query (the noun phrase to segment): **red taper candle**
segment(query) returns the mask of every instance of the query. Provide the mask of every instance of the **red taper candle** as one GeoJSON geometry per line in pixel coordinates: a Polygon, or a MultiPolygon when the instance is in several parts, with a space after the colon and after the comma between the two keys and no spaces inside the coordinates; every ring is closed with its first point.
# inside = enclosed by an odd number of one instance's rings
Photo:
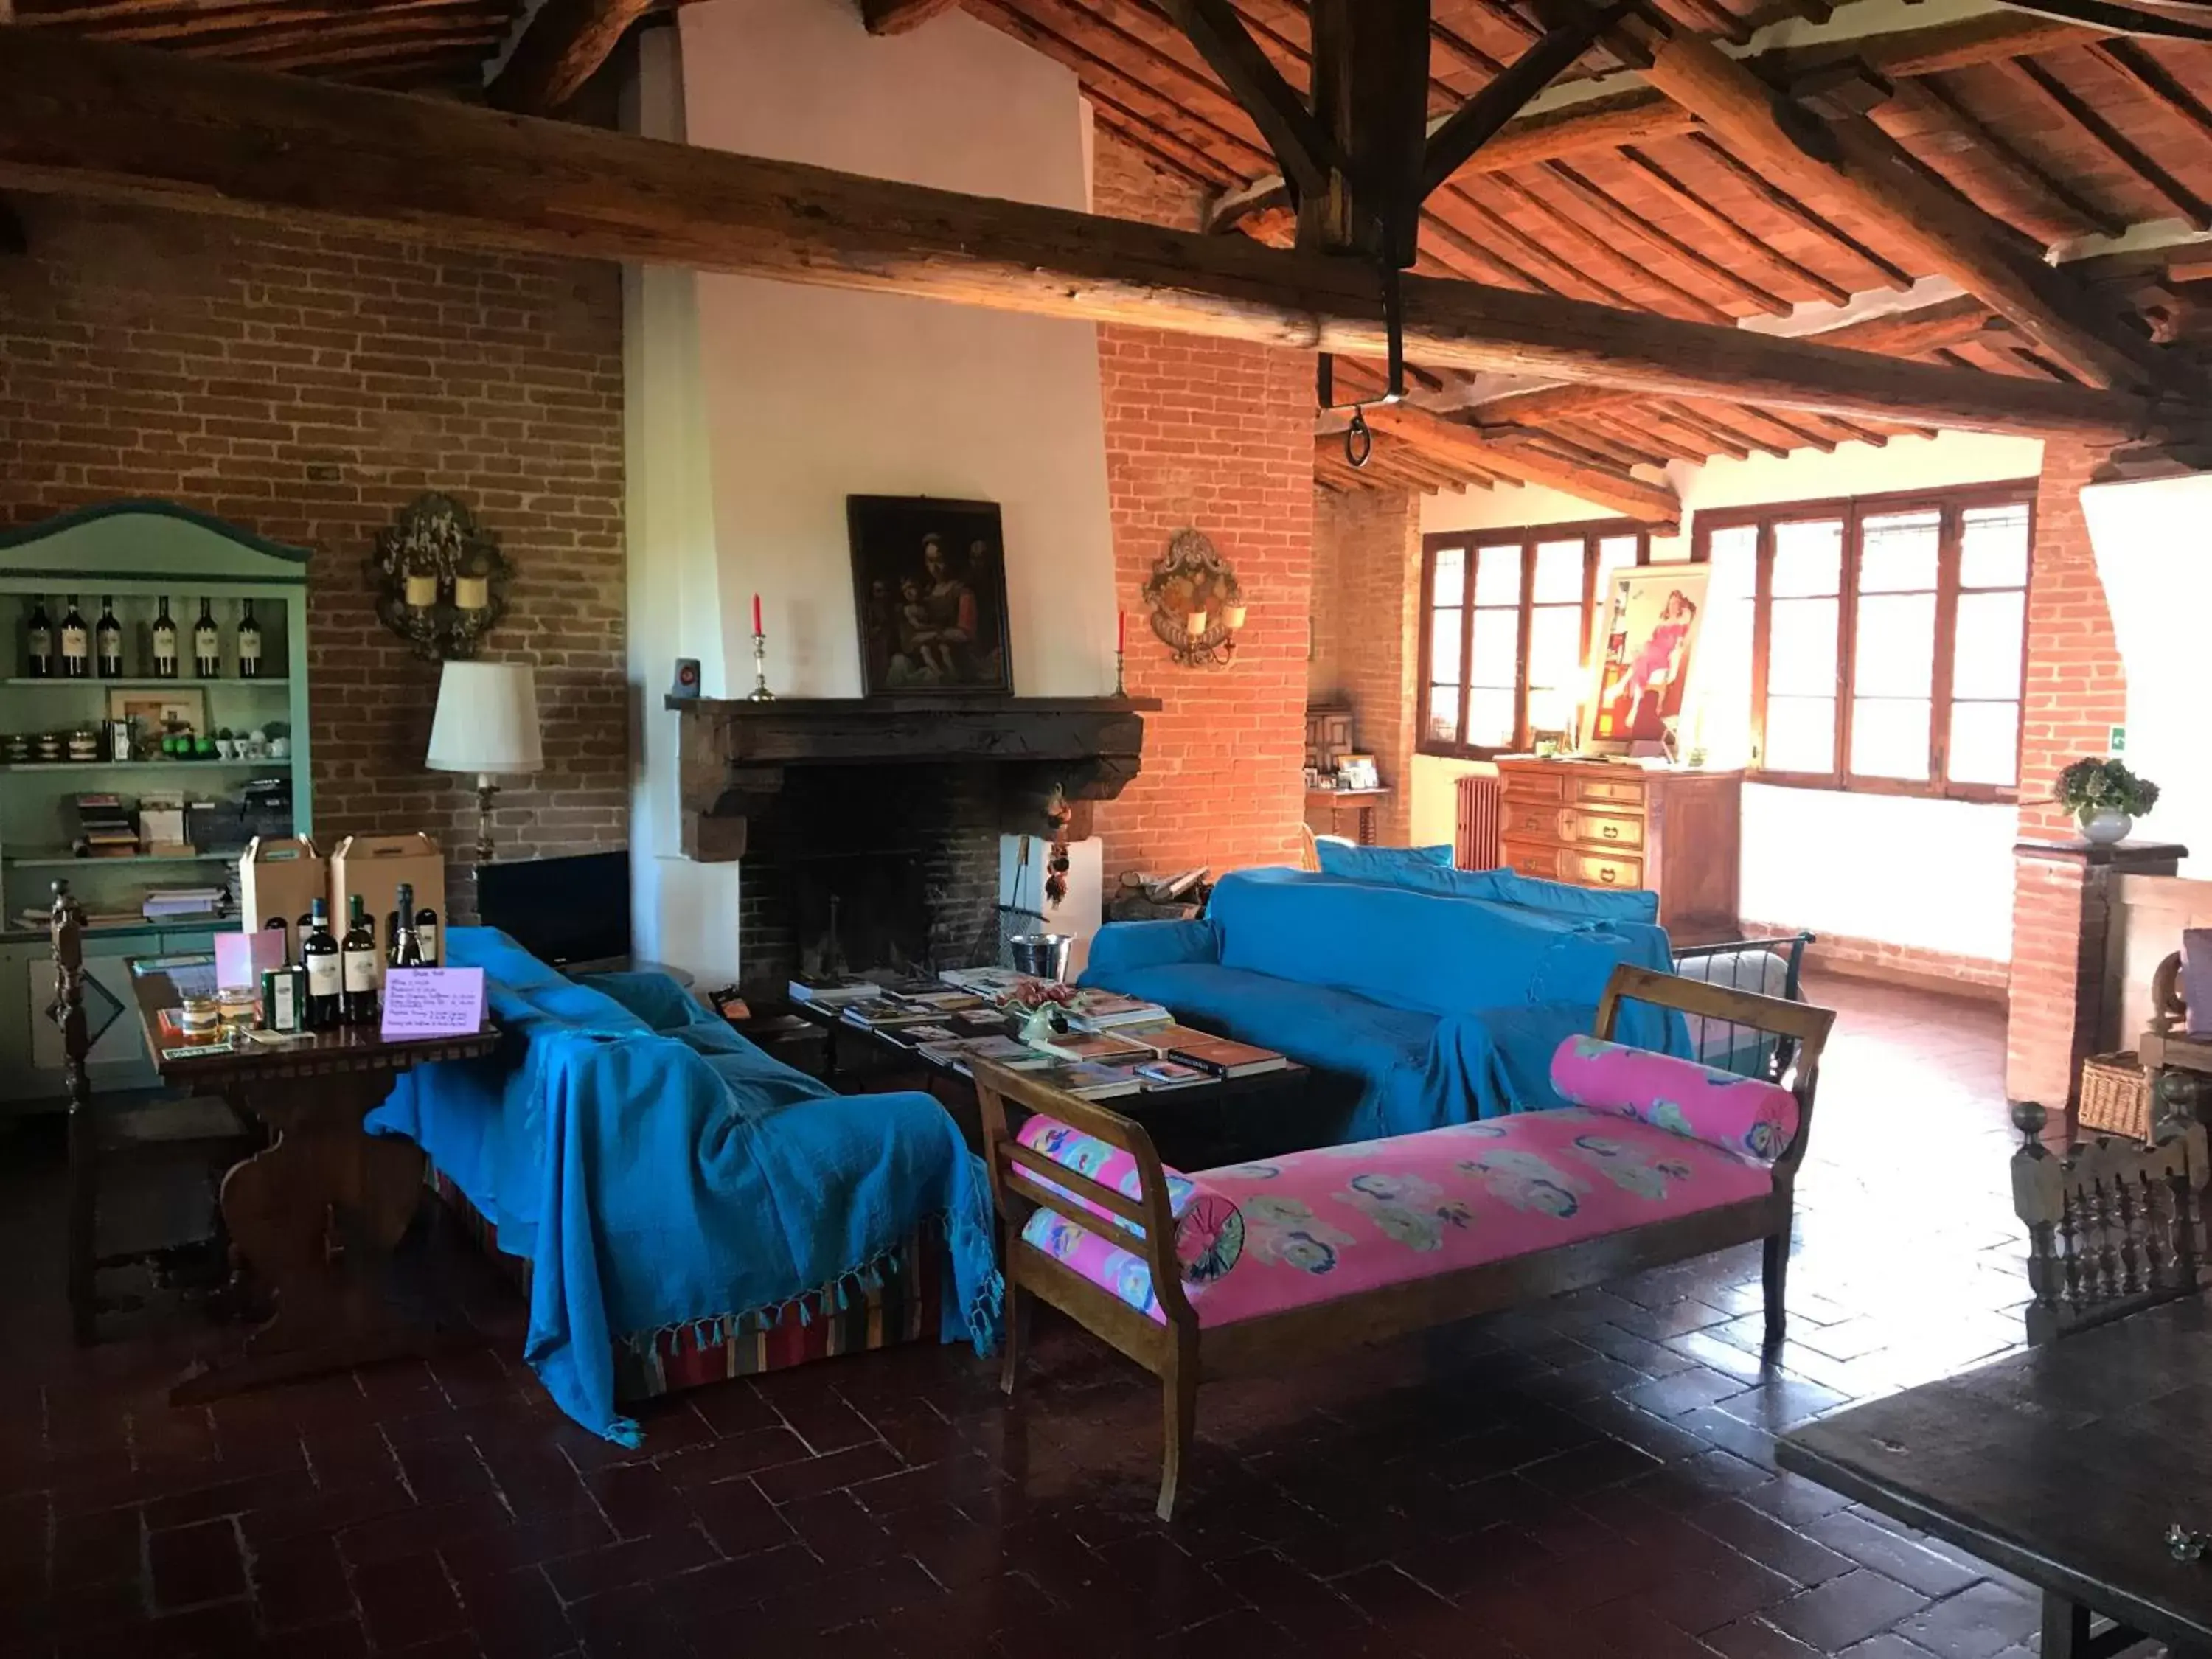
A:
{"type": "Polygon", "coordinates": [[[763,626],[761,599],[757,592],[752,597],[753,632],[757,635],[765,633],[763,626]]]}
{"type": "Polygon", "coordinates": [[[1117,650],[1126,650],[1126,611],[1117,610],[1117,650]]]}

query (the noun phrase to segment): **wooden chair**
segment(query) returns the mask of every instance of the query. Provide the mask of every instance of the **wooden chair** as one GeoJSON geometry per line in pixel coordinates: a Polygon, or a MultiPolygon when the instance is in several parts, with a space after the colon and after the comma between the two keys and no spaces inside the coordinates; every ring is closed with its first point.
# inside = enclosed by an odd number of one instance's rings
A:
{"type": "Polygon", "coordinates": [[[225,1254],[221,1236],[185,1244],[102,1255],[98,1244],[100,1180],[103,1170],[118,1158],[152,1152],[204,1151],[221,1168],[252,1149],[253,1138],[240,1118],[221,1100],[203,1098],[94,1103],[85,1069],[90,1044],[84,1010],[84,912],[64,881],[55,881],[49,923],[57,988],[46,1014],[61,1031],[67,1109],[68,1196],[66,1216],[66,1279],[74,1340],[82,1346],[97,1341],[100,1312],[133,1304],[128,1298],[101,1298],[98,1279],[102,1269],[206,1254],[211,1248],[218,1271],[225,1254]]]}
{"type": "Polygon", "coordinates": [[[1002,1388],[1011,1395],[1018,1380],[1028,1297],[1040,1297],[1162,1380],[1165,1438],[1158,1514],[1169,1519],[1192,1442],[1200,1380],[1280,1367],[1341,1347],[1378,1341],[1753,1241],[1763,1244],[1767,1341],[1781,1340],[1795,1178],[1808,1140],[1819,1058],[1834,1017],[1832,1011],[1636,968],[1616,968],[1598,1006],[1594,1034],[1611,1038],[1624,1000],[1641,1001],[1773,1032],[1790,1043],[1795,1062],[1784,1083],[1796,1096],[1801,1119],[1796,1137],[1774,1166],[1768,1194],[1634,1228],[1203,1331],[1184,1291],[1164,1174],[1150,1134],[1130,1119],[984,1060],[973,1060],[990,1179],[1001,1223],[1007,1300],[1002,1388]],[[1094,1232],[1106,1225],[1101,1210],[1142,1229],[1142,1237],[1115,1241],[1145,1260],[1164,1319],[1157,1322],[1023,1240],[1023,1228],[1040,1207],[1094,1232]],[[1130,1155],[1136,1165],[1140,1197],[1133,1200],[1020,1145],[1008,1124],[1006,1103],[1047,1115],[1130,1155]]]}
{"type": "MultiPolygon", "coordinates": [[[[2014,1206],[2029,1234],[2027,1339],[2042,1345],[2160,1303],[2198,1294],[2203,1252],[2202,1194],[2211,1170],[2205,1127],[2184,1113],[2169,1112],[2154,1122],[2151,1145],[2101,1136],[2057,1156],[2041,1140],[2049,1114],[2039,1103],[2020,1102],[2011,1115],[2025,1139],[2011,1158],[2014,1206]]],[[[2105,1659],[2144,1638],[2118,1624],[2092,1632],[2092,1608],[2046,1590],[2044,1599],[2042,1652],[2045,1659],[2105,1659]]],[[[2112,1386],[2124,1390],[2130,1379],[2115,1376],[2112,1386]]]]}
{"type": "Polygon", "coordinates": [[[1297,868],[1306,872],[1318,872],[1321,868],[1316,835],[1310,825],[1301,822],[1299,825],[1300,839],[1300,850],[1297,868]]]}

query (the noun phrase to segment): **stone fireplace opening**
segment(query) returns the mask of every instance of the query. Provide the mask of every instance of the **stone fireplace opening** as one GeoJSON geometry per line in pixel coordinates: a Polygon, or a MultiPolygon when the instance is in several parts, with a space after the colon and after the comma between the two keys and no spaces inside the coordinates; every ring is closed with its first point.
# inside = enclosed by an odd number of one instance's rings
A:
{"type": "Polygon", "coordinates": [[[998,817],[994,775],[988,766],[951,764],[870,768],[834,766],[789,770],[781,790],[753,818],[740,872],[740,983],[755,994],[777,993],[793,974],[931,971],[996,961],[998,948],[998,817]]]}

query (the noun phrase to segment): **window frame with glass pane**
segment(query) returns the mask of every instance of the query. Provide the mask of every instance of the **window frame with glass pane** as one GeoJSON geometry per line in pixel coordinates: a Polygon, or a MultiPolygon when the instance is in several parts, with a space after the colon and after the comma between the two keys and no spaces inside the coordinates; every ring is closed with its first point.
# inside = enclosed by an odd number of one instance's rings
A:
{"type": "Polygon", "coordinates": [[[1430,756],[1474,760],[1527,750],[1532,741],[1532,703],[1558,703],[1560,692],[1580,702],[1608,544],[1633,543],[1633,557],[1612,562],[1623,568],[1650,563],[1650,530],[1633,520],[1608,520],[1425,535],[1422,570],[1417,751],[1430,756]],[[1542,683],[1547,665],[1531,661],[1546,617],[1571,610],[1575,612],[1575,655],[1572,665],[1548,665],[1565,679],[1542,683]],[[1496,741],[1468,741],[1479,702],[1491,717],[1478,734],[1496,741]],[[1488,636],[1496,647],[1477,658],[1480,636],[1488,636]],[[1440,645],[1457,657],[1451,664],[1437,662],[1440,645]],[[1441,713],[1449,710],[1449,732],[1438,731],[1441,713]],[[1502,649],[1501,629],[1510,638],[1510,653],[1502,649]]]}
{"type": "Polygon", "coordinates": [[[1709,558],[1715,535],[1748,528],[1756,532],[1747,776],[1790,786],[1999,802],[2015,801],[2027,657],[2027,601],[2033,561],[2035,482],[1999,483],[1698,513],[1692,530],[1697,557],[1709,558]],[[1996,766],[1974,767],[1959,757],[1960,710],[1999,710],[2012,709],[2010,782],[1996,781],[1996,766]],[[1812,686],[1777,656],[1778,635],[1802,635],[1808,623],[1821,644],[1812,686]],[[1977,520],[2006,520],[2004,544],[1990,551],[1996,569],[1970,545],[1977,520]],[[2001,635],[1995,653],[1978,645],[1989,633],[1971,624],[1977,613],[2016,622],[2017,644],[2001,635]],[[1832,577],[1820,569],[1808,538],[1833,526],[1838,542],[1832,577]],[[1786,709],[1825,703],[1810,725],[1784,720],[1786,709]],[[1824,739],[1826,764],[1813,764],[1824,739]]]}

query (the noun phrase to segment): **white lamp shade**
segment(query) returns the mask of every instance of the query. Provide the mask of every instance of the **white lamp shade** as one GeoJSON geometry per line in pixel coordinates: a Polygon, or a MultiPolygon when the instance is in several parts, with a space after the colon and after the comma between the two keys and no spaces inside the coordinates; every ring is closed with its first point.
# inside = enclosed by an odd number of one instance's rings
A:
{"type": "Polygon", "coordinates": [[[543,764],[533,671],[530,665],[508,662],[449,661],[444,664],[426,764],[429,769],[485,775],[526,775],[538,771],[543,764]]]}

